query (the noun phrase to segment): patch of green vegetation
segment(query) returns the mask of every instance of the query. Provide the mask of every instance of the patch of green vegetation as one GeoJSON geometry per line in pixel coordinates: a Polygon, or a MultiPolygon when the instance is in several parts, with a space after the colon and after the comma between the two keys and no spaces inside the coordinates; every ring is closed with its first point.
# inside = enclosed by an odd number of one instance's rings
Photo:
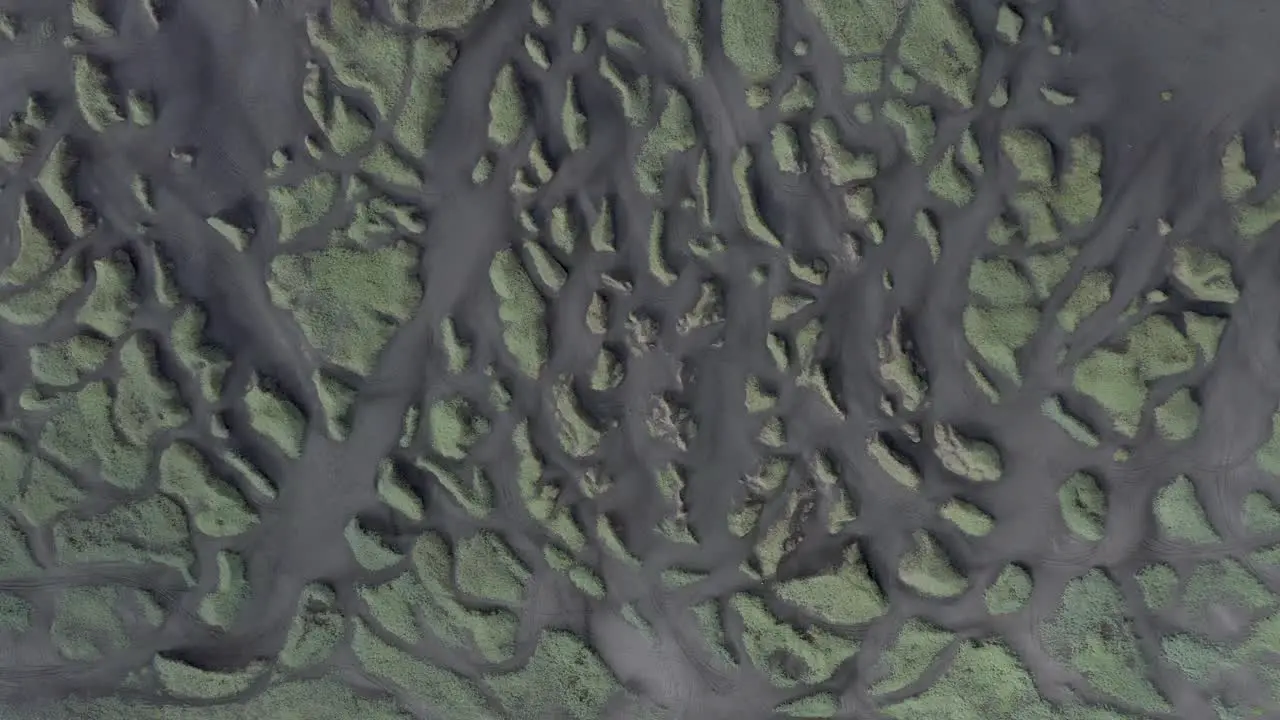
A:
{"type": "Polygon", "coordinates": [[[939,423],[934,426],[933,439],[935,453],[945,467],[952,472],[975,482],[992,482],[1000,479],[1003,472],[1003,464],[1001,454],[996,446],[988,442],[963,435],[950,425],[939,423]]]}
{"type": "Polygon", "coordinates": [[[887,0],[806,0],[805,4],[818,20],[821,28],[843,56],[856,56],[882,53],[896,29],[902,13],[901,4],[887,0]]]}
{"type": "Polygon", "coordinates": [[[231,244],[238,251],[243,251],[248,247],[249,239],[245,230],[215,216],[206,218],[206,224],[208,225],[231,244]]]}
{"type": "Polygon", "coordinates": [[[527,54],[536,66],[545,71],[550,68],[551,63],[546,46],[539,38],[532,34],[526,34],[523,41],[524,46],[527,54]]]}
{"type": "MultiPolygon", "coordinates": [[[[551,545],[546,545],[544,549],[544,554],[551,567],[567,574],[571,582],[581,591],[595,598],[602,598],[605,593],[605,587],[601,578],[586,565],[576,560],[569,554],[551,545]]],[[[664,584],[669,586],[673,584],[668,574],[679,571],[668,570],[663,572],[664,584]]]]}
{"type": "Polygon", "coordinates": [[[1100,441],[1096,433],[1081,419],[1070,413],[1063,405],[1061,396],[1055,395],[1043,402],[1041,406],[1042,413],[1061,427],[1075,440],[1089,447],[1097,447],[1100,441]]]}
{"type": "Polygon", "coordinates": [[[789,718],[828,718],[833,717],[838,713],[840,705],[838,697],[830,693],[818,693],[780,705],[774,711],[783,713],[789,718]]]}
{"type": "Polygon", "coordinates": [[[379,464],[376,482],[377,491],[380,499],[386,504],[412,520],[421,520],[425,514],[425,508],[422,500],[408,483],[392,461],[384,458],[379,464]]]}
{"type": "Polygon", "coordinates": [[[42,446],[63,461],[73,467],[82,468],[98,463],[107,481],[124,488],[133,489],[141,485],[145,475],[147,455],[143,449],[130,444],[118,433],[111,419],[112,399],[106,383],[99,381],[84,386],[73,396],[59,399],[57,411],[44,428],[39,442],[42,446]]]}
{"type": "Polygon", "coordinates": [[[601,717],[605,704],[621,685],[593,650],[572,633],[556,630],[546,630],[542,635],[532,656],[524,667],[512,673],[489,678],[489,685],[511,712],[532,717],[551,717],[556,711],[567,712],[567,716],[576,720],[594,720],[601,717]]]}
{"type": "Polygon", "coordinates": [[[1219,317],[1212,317],[1190,312],[1184,312],[1183,317],[1188,338],[1198,347],[1206,362],[1212,362],[1216,355],[1222,334],[1226,325],[1226,319],[1219,317]]]}
{"type": "Polygon", "coordinates": [[[894,65],[890,72],[890,83],[894,89],[903,95],[908,96],[915,92],[918,86],[918,81],[914,76],[900,66],[894,65]]]}
{"type": "Polygon", "coordinates": [[[550,181],[554,174],[554,170],[547,156],[541,139],[535,138],[531,144],[528,157],[530,166],[534,172],[538,185],[544,184],[550,181]]]}
{"type": "Polygon", "coordinates": [[[251,587],[247,579],[245,562],[242,556],[232,551],[220,551],[216,557],[218,583],[211,593],[201,600],[198,613],[201,619],[212,625],[229,629],[251,595],[251,587]]]}
{"type": "Polygon", "coordinates": [[[408,642],[421,642],[424,638],[423,625],[430,627],[445,646],[456,647],[461,643],[453,621],[460,611],[444,584],[438,583],[425,583],[415,574],[404,573],[387,582],[376,585],[359,585],[356,591],[367,608],[369,617],[386,631],[408,642]],[[441,591],[438,597],[433,597],[432,592],[441,591]],[[418,612],[422,612],[422,622],[419,621],[418,612]]]}
{"type": "Polygon", "coordinates": [[[63,516],[54,528],[54,542],[60,559],[67,562],[119,562],[145,564],[156,562],[168,565],[185,573],[195,558],[194,549],[187,531],[186,518],[180,505],[162,495],[154,495],[146,499],[118,506],[102,514],[85,517],[63,516]]]}
{"type": "Polygon", "coordinates": [[[520,623],[520,618],[516,613],[501,609],[494,610],[462,611],[463,615],[459,621],[465,631],[469,633],[474,644],[485,659],[490,662],[501,662],[509,660],[515,652],[520,623]]]}
{"type": "Polygon", "coordinates": [[[752,165],[755,161],[749,148],[742,147],[735,156],[732,168],[735,183],[739,197],[740,209],[748,232],[759,241],[774,247],[781,247],[781,243],[760,214],[755,199],[755,194],[750,181],[752,165]]]}
{"type": "Polygon", "coordinates": [[[328,108],[321,104],[323,95],[319,87],[321,79],[317,71],[309,76],[305,85],[306,99],[313,116],[324,130],[326,138],[333,151],[340,155],[349,155],[366,148],[373,135],[375,118],[371,118],[351,101],[341,97],[334,97],[328,108]]]}
{"type": "Polygon", "coordinates": [[[544,320],[545,302],[520,262],[518,257],[512,250],[502,250],[497,253],[490,267],[489,276],[499,300],[499,317],[504,326],[503,339],[509,351],[515,356],[519,369],[530,377],[537,377],[546,361],[548,349],[548,332],[544,320]]]}
{"type": "MultiPolygon", "coordinates": [[[[102,17],[102,12],[106,9],[100,0],[74,0],[71,9],[71,18],[76,32],[86,37],[102,38],[115,36],[117,31],[108,20],[102,17]]],[[[5,33],[13,40],[13,35],[9,32],[5,33]]],[[[5,24],[9,24],[12,20],[6,20],[5,24]]]]}
{"type": "Polygon", "coordinates": [[[1226,670],[1231,663],[1231,659],[1224,650],[1191,635],[1183,633],[1178,633],[1161,637],[1161,647],[1165,660],[1182,672],[1187,678],[1196,683],[1207,683],[1217,672],[1226,670]]]}
{"type": "Polygon", "coordinates": [[[159,461],[159,488],[185,506],[197,531],[215,537],[238,535],[258,523],[258,519],[238,490],[219,476],[208,459],[197,447],[185,442],[175,442],[164,450],[159,461]]]}
{"type": "Polygon", "coordinates": [[[1257,204],[1242,203],[1235,207],[1235,226],[1241,236],[1248,240],[1252,240],[1275,225],[1280,219],[1280,193],[1277,193],[1257,204]]]}
{"type": "Polygon", "coordinates": [[[813,576],[781,582],[775,588],[780,598],[800,607],[828,622],[840,624],[857,624],[866,622],[882,615],[888,607],[884,594],[869,574],[867,567],[861,556],[858,545],[854,542],[846,548],[841,563],[832,570],[813,576]]]}
{"type": "Polygon", "coordinates": [[[1038,296],[1042,299],[1048,299],[1055,289],[1065,278],[1070,271],[1073,262],[1078,253],[1074,247],[1065,247],[1053,251],[1038,253],[1026,257],[1024,261],[1038,296]]]}
{"type": "Polygon", "coordinates": [[[940,507],[940,515],[955,525],[965,533],[972,536],[983,536],[991,532],[995,525],[995,519],[975,505],[961,500],[952,499],[940,507]]]}
{"type": "Polygon", "coordinates": [[[1272,415],[1272,429],[1271,434],[1267,441],[1256,451],[1255,458],[1259,467],[1268,473],[1274,475],[1280,475],[1280,410],[1272,415]]]}
{"type": "Polygon", "coordinates": [[[337,365],[363,375],[371,370],[382,349],[400,323],[407,321],[422,298],[422,287],[418,277],[418,252],[413,245],[402,241],[375,249],[364,249],[341,242],[332,243],[324,249],[299,255],[279,255],[272,263],[268,285],[273,303],[292,312],[310,343],[337,365]]]}
{"type": "Polygon", "coordinates": [[[533,450],[527,422],[520,422],[513,432],[512,441],[517,454],[517,481],[523,501],[531,516],[538,520],[551,533],[575,551],[584,548],[586,540],[583,531],[574,517],[566,508],[557,505],[559,489],[542,479],[543,464],[533,450]]]}
{"type": "Polygon", "coordinates": [[[22,531],[14,519],[10,517],[0,517],[0,577],[11,578],[31,574],[38,572],[38,568],[32,554],[26,533],[22,531]]]}
{"type": "Polygon", "coordinates": [[[525,125],[527,114],[523,98],[517,84],[514,67],[509,64],[502,67],[497,74],[489,99],[489,138],[499,145],[511,145],[519,136],[525,125]]]}
{"type": "Polygon", "coordinates": [[[878,58],[846,62],[843,69],[842,76],[843,81],[842,86],[845,93],[853,95],[874,93],[880,88],[883,74],[883,61],[878,58]]]}
{"type": "Polygon", "coordinates": [[[1058,500],[1063,519],[1071,533],[1091,542],[1097,542],[1105,535],[1107,508],[1107,497],[1095,476],[1085,472],[1076,472],[1063,482],[1058,491],[1058,500]]]}
{"type": "Polygon", "coordinates": [[[90,219],[86,210],[76,199],[73,193],[75,178],[80,165],[80,160],[72,151],[70,141],[64,138],[57,142],[37,176],[37,184],[44,192],[73,235],[81,239],[90,229],[90,219]]]}
{"type": "Polygon", "coordinates": [[[878,168],[875,156],[867,153],[856,154],[850,151],[841,144],[837,127],[830,118],[823,118],[811,125],[811,136],[815,149],[820,157],[824,174],[835,186],[843,186],[851,182],[867,180],[875,177],[878,168]]]}
{"type": "Polygon", "coordinates": [[[1017,171],[1021,181],[1035,185],[1047,185],[1052,182],[1054,169],[1052,149],[1048,141],[1040,133],[1026,129],[1015,129],[1006,131],[1000,135],[1000,146],[1017,171]]]}
{"type": "Polygon", "coordinates": [[[1262,533],[1280,530],[1280,508],[1273,502],[1269,496],[1259,491],[1255,491],[1248,494],[1244,499],[1242,505],[1242,511],[1245,528],[1251,533],[1262,533]]]}
{"type": "Polygon", "coordinates": [[[104,586],[79,586],[66,588],[58,593],[54,606],[54,617],[50,630],[51,639],[60,655],[72,661],[96,661],[128,647],[128,634],[118,610],[122,595],[121,589],[104,586]]]}
{"type": "Polygon", "coordinates": [[[1205,248],[1187,245],[1181,245],[1174,250],[1174,264],[1172,274],[1188,291],[1191,297],[1198,300],[1211,302],[1234,303],[1239,297],[1239,291],[1232,277],[1232,267],[1230,262],[1222,256],[1205,248]]]}
{"type": "Polygon", "coordinates": [[[309,584],[300,594],[297,611],[291,623],[284,647],[279,656],[280,662],[287,668],[301,668],[318,664],[328,657],[337,646],[345,627],[345,621],[336,604],[336,596],[330,588],[317,584],[309,584]]]}
{"type": "Polygon", "coordinates": [[[229,704],[165,706],[127,700],[117,697],[90,699],[73,698],[61,704],[72,717],[90,717],[105,720],[238,720],[244,717],[285,718],[305,717],[309,720],[345,720],[356,717],[372,720],[402,720],[405,712],[387,697],[369,699],[352,692],[350,686],[334,678],[307,680],[296,680],[270,685],[261,692],[241,702],[229,704]]]}
{"type": "Polygon", "coordinates": [[[898,569],[898,576],[905,584],[926,597],[946,598],[958,596],[968,588],[970,582],[954,568],[943,545],[930,533],[923,531],[917,531],[912,534],[913,547],[900,558],[898,569]]]}
{"type": "Polygon", "coordinates": [[[1059,323],[1069,331],[1075,331],[1082,320],[1095,312],[1110,301],[1112,296],[1111,290],[1113,283],[1113,278],[1110,273],[1099,270],[1089,270],[1084,273],[1079,283],[1065,302],[1058,314],[1059,323]]]}
{"type": "Polygon", "coordinates": [[[974,384],[992,404],[999,403],[1000,399],[999,392],[992,383],[988,376],[979,369],[971,360],[967,360],[965,364],[967,372],[974,384]]]}
{"type": "Polygon", "coordinates": [[[1006,42],[1010,44],[1017,44],[1020,40],[1021,33],[1024,25],[1024,18],[1007,4],[1002,4],[998,10],[996,27],[998,35],[1006,42]]]}
{"type": "Polygon", "coordinates": [[[121,374],[116,384],[113,416],[117,426],[126,439],[134,445],[144,446],[153,434],[179,427],[189,419],[189,413],[181,402],[176,386],[159,372],[157,348],[153,340],[136,334],[126,342],[120,352],[121,374]]]}
{"type": "Polygon", "coordinates": [[[685,46],[687,66],[694,77],[701,76],[703,59],[700,10],[700,6],[692,0],[663,0],[663,5],[669,25],[677,37],[685,46]]]}
{"type": "Polygon", "coordinates": [[[1095,218],[1101,207],[1102,193],[1100,174],[1102,163],[1102,147],[1097,139],[1088,135],[1072,138],[1070,142],[1070,164],[1059,180],[1057,190],[1052,199],[1053,210],[1069,225],[1079,226],[1095,218]]]}
{"type": "Polygon", "coordinates": [[[461,29],[493,5],[493,0],[439,0],[429,3],[416,3],[411,0],[394,0],[391,4],[394,18],[413,23],[419,28],[430,31],[446,29],[461,29]]]}
{"type": "Polygon", "coordinates": [[[934,195],[956,206],[962,207],[970,203],[973,198],[975,192],[973,183],[957,164],[955,147],[948,147],[941,159],[930,172],[928,180],[928,188],[934,195]]]}
{"type": "Polygon", "coordinates": [[[1015,380],[1021,378],[1015,352],[1028,342],[1038,328],[1041,315],[1037,308],[1023,305],[994,305],[988,306],[970,305],[964,308],[962,323],[966,338],[981,358],[998,371],[1015,380]]]}
{"type": "Polygon", "coordinates": [[[986,609],[993,614],[1004,614],[1016,612],[1025,607],[1031,596],[1033,588],[1031,576],[1022,566],[1011,564],[1005,567],[997,578],[985,591],[984,598],[986,609]]]}
{"type": "Polygon", "coordinates": [[[259,378],[255,378],[244,396],[244,401],[250,415],[250,421],[253,429],[276,444],[287,456],[295,458],[300,456],[306,434],[306,419],[301,410],[285,397],[259,378]]]}
{"type": "Polygon", "coordinates": [[[771,145],[774,157],[780,169],[787,173],[798,174],[803,170],[799,140],[795,130],[791,125],[784,123],[778,123],[771,129],[771,145]]]}
{"type": "Polygon", "coordinates": [[[1142,591],[1145,604],[1148,608],[1157,609],[1167,606],[1174,600],[1179,580],[1176,572],[1171,566],[1162,563],[1145,566],[1134,576],[1142,591]]]}
{"type": "Polygon", "coordinates": [[[951,633],[917,618],[909,618],[901,625],[893,642],[882,654],[876,665],[881,677],[871,687],[871,692],[877,696],[898,691],[919,680],[943,650],[954,641],[955,636],[951,633]]]}
{"type": "Polygon", "coordinates": [[[1034,297],[1030,283],[1018,266],[1006,258],[976,259],[970,269],[968,285],[970,291],[993,305],[1000,306],[1018,305],[1032,302],[1034,297]]]}
{"type": "Polygon", "coordinates": [[[20,596],[8,592],[0,594],[0,632],[22,633],[30,628],[32,615],[34,609],[30,602],[20,596]]]}
{"type": "Polygon", "coordinates": [[[1210,524],[1207,516],[1197,496],[1194,484],[1185,476],[1180,476],[1158,491],[1153,502],[1153,509],[1163,535],[1172,539],[1195,543],[1211,543],[1220,542],[1221,538],[1210,524]]]}
{"type": "Polygon", "coordinates": [[[598,65],[598,69],[601,75],[614,88],[622,103],[623,112],[629,123],[634,127],[641,127],[649,117],[651,100],[652,83],[648,76],[640,75],[630,82],[627,81],[617,67],[612,64],[605,55],[601,55],[598,65]]]}
{"type": "Polygon", "coordinates": [[[173,320],[168,337],[170,348],[187,371],[197,379],[206,400],[215,400],[220,396],[223,379],[229,362],[224,353],[205,342],[204,332],[207,322],[207,314],[198,307],[188,306],[173,320]]]}
{"type": "Polygon", "coordinates": [[[1198,564],[1188,578],[1183,596],[1183,607],[1197,619],[1207,618],[1214,607],[1223,604],[1234,604],[1253,612],[1269,609],[1276,605],[1277,599],[1241,562],[1229,558],[1198,564]]]}
{"type": "Polygon", "coordinates": [[[354,556],[360,566],[369,570],[382,570],[394,564],[400,560],[401,556],[389,547],[384,541],[369,530],[358,519],[352,518],[344,528],[344,537],[354,556]]]}
{"type": "Polygon", "coordinates": [[[743,624],[743,639],[748,657],[755,667],[766,673],[774,684],[781,687],[791,687],[803,683],[815,683],[824,681],[845,661],[857,652],[858,642],[815,628],[807,630],[803,635],[773,615],[760,597],[745,593],[736,593],[730,600],[731,607],[737,612],[743,624]]]}
{"type": "Polygon", "coordinates": [[[29,351],[32,373],[38,382],[52,385],[65,386],[74,385],[101,368],[110,355],[112,345],[96,335],[80,333],[66,339],[32,346],[29,351]]]}
{"type": "Polygon", "coordinates": [[[430,433],[432,446],[439,454],[452,459],[464,459],[470,448],[488,429],[488,422],[476,413],[470,403],[460,396],[456,396],[438,401],[429,410],[427,424],[430,433]]]}
{"type": "Polygon", "coordinates": [[[1139,649],[1121,595],[1109,578],[1100,570],[1094,569],[1068,583],[1056,614],[1041,625],[1040,634],[1044,646],[1051,656],[1080,672],[1097,690],[1125,700],[1140,709],[1151,712],[1172,712],[1172,708],[1150,681],[1148,664],[1139,649]]]}
{"type": "Polygon", "coordinates": [[[280,243],[287,243],[296,238],[300,231],[315,226],[324,218],[337,199],[340,189],[336,176],[331,173],[322,172],[311,175],[293,185],[276,185],[268,188],[268,201],[278,217],[279,227],[278,236],[280,243]]]}
{"type": "Polygon", "coordinates": [[[802,113],[815,107],[817,103],[817,91],[807,79],[798,76],[791,88],[785,92],[779,100],[779,109],[785,113],[802,113]]]}
{"type": "Polygon", "coordinates": [[[108,337],[116,338],[124,334],[129,327],[133,312],[138,304],[133,291],[137,273],[128,258],[117,257],[109,259],[95,260],[93,267],[93,288],[87,300],[75,318],[78,322],[108,337]]]}
{"type": "Polygon", "coordinates": [[[16,256],[7,257],[6,266],[0,274],[0,283],[7,285],[24,285],[32,282],[54,267],[58,260],[60,249],[54,242],[48,229],[40,226],[32,212],[27,196],[19,199],[16,221],[16,256]]]}
{"type": "Polygon", "coordinates": [[[595,426],[594,421],[587,415],[567,378],[561,378],[556,384],[553,390],[560,443],[567,453],[575,457],[586,457],[594,453],[599,444],[602,434],[595,426]]]}
{"type": "Polygon", "coordinates": [[[721,31],[725,53],[738,68],[749,83],[765,83],[782,69],[777,54],[780,17],[778,3],[774,0],[726,0],[723,5],[721,31]]]}
{"type": "Polygon", "coordinates": [[[321,401],[327,434],[331,439],[342,440],[346,438],[350,430],[357,390],[342,380],[327,372],[315,371],[312,376],[312,380],[321,401]]]}
{"type": "Polygon", "coordinates": [[[813,298],[805,295],[793,294],[789,293],[777,296],[771,301],[770,318],[773,322],[780,322],[788,318],[814,302],[813,298]]]}
{"type": "MultiPolygon", "coordinates": [[[[20,475],[10,474],[8,500],[11,508],[34,525],[43,525],[76,505],[84,498],[84,494],[72,479],[52,464],[39,458],[30,461],[28,478],[22,491],[18,493],[20,475]]],[[[20,468],[16,462],[7,473],[22,472],[26,467],[20,468]]]]}
{"type": "Polygon", "coordinates": [[[868,453],[884,470],[893,480],[906,487],[913,490],[919,487],[921,480],[919,470],[912,465],[910,460],[904,457],[886,444],[880,436],[876,435],[868,441],[868,453]]]}
{"type": "Polygon", "coordinates": [[[980,50],[967,20],[951,0],[919,0],[912,9],[900,42],[899,51],[902,64],[922,80],[940,89],[965,108],[971,107],[981,60],[980,50]]]}
{"type": "Polygon", "coordinates": [[[337,80],[346,86],[368,92],[382,117],[389,117],[398,97],[405,74],[411,70],[411,44],[407,37],[377,19],[354,0],[336,0],[323,17],[309,17],[307,28],[312,45],[327,56],[337,80]]]}
{"type": "MultiPolygon", "coordinates": [[[[10,116],[9,122],[0,128],[0,158],[7,162],[18,163],[28,157],[36,150],[41,131],[46,127],[50,119],[46,108],[32,95],[27,98],[25,105],[10,116]]],[[[0,35],[4,35],[4,15],[0,13],[0,35]]]]}
{"type": "Polygon", "coordinates": [[[479,687],[472,681],[450,670],[427,663],[383,641],[363,621],[357,620],[354,624],[352,647],[357,660],[368,673],[385,682],[393,683],[403,691],[435,708],[448,711],[450,717],[459,720],[487,720],[492,717],[479,687]]]}
{"type": "Polygon", "coordinates": [[[1040,88],[1040,94],[1046,101],[1052,105],[1060,107],[1072,105],[1076,102],[1076,97],[1065,93],[1059,90],[1047,86],[1040,88]]]}
{"type": "Polygon", "coordinates": [[[529,571],[500,536],[490,531],[483,531],[459,541],[455,549],[457,586],[460,591],[482,598],[518,605],[523,597],[526,582],[530,576],[529,571]]]}
{"type": "Polygon", "coordinates": [[[881,115],[899,127],[903,134],[906,151],[911,160],[917,164],[923,163],[936,136],[936,126],[934,120],[934,112],[930,106],[909,104],[901,99],[892,99],[885,102],[881,109],[881,115]]]}
{"type": "MultiPolygon", "coordinates": [[[[413,189],[421,189],[423,185],[423,178],[419,169],[390,143],[380,142],[362,161],[360,167],[362,171],[391,184],[413,189]]],[[[367,207],[381,209],[381,206],[392,206],[383,213],[395,218],[401,222],[402,226],[411,227],[416,225],[404,221],[410,216],[411,209],[404,206],[398,206],[388,199],[375,197],[361,204],[367,207]]],[[[358,187],[357,180],[352,182],[350,193],[358,187]]],[[[355,233],[351,235],[365,243],[365,238],[357,237],[355,233]]]]}
{"type": "Polygon", "coordinates": [[[881,709],[885,715],[896,720],[914,720],[921,718],[944,720],[1051,720],[1064,717],[1040,697],[1030,673],[1010,649],[998,641],[971,641],[960,645],[945,674],[921,694],[881,709]]]}
{"type": "Polygon", "coordinates": [[[692,110],[683,94],[674,89],[668,89],[664,106],[658,122],[649,133],[637,156],[635,168],[636,177],[641,187],[647,194],[654,195],[660,191],[663,170],[669,157],[694,148],[696,139],[694,131],[692,110]]]}
{"type": "Polygon", "coordinates": [[[732,667],[735,663],[726,643],[726,636],[724,631],[723,614],[720,609],[719,603],[715,601],[706,601],[693,606],[689,609],[694,618],[704,644],[717,662],[724,667],[732,667]]]}
{"type": "Polygon", "coordinates": [[[561,110],[562,128],[566,139],[572,151],[577,151],[585,147],[588,141],[588,130],[587,119],[582,110],[575,81],[571,78],[566,81],[565,99],[561,110]]]}
{"type": "Polygon", "coordinates": [[[759,377],[754,375],[747,378],[745,390],[745,405],[749,413],[756,413],[766,411],[777,402],[777,394],[763,383],[759,377]]]}
{"type": "Polygon", "coordinates": [[[73,72],[75,95],[82,115],[93,130],[101,132],[110,126],[123,121],[124,117],[123,111],[111,90],[109,77],[103,64],[83,55],[76,55],[73,59],[73,72]]]}
{"type": "Polygon", "coordinates": [[[1257,179],[1249,170],[1246,163],[1243,135],[1236,134],[1228,143],[1224,151],[1221,162],[1222,177],[1221,182],[1221,191],[1224,198],[1230,202],[1236,202],[1241,200],[1257,185],[1257,179]]]}
{"type": "Polygon", "coordinates": [[[1155,423],[1160,434],[1166,439],[1174,441],[1182,441],[1191,438],[1196,432],[1199,422],[1200,408],[1189,390],[1185,388],[1176,392],[1167,400],[1154,410],[1155,423]]]}
{"type": "Polygon", "coordinates": [[[1152,314],[1132,327],[1124,339],[1126,348],[1123,353],[1104,347],[1097,348],[1077,365],[1074,376],[1075,388],[1098,402],[1111,416],[1117,430],[1129,435],[1134,435],[1148,393],[1147,382],[1186,371],[1195,366],[1196,354],[1193,344],[1178,331],[1168,317],[1152,314]]]}
{"type": "Polygon", "coordinates": [[[936,262],[940,259],[941,250],[939,230],[932,214],[923,210],[917,212],[915,218],[915,228],[917,236],[923,238],[928,245],[932,262],[936,262]]]}

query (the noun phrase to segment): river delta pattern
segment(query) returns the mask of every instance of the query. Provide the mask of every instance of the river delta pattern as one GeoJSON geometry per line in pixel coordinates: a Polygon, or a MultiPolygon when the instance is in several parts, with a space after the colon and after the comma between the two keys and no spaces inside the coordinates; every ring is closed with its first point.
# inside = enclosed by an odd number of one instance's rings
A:
{"type": "Polygon", "coordinates": [[[1280,277],[1280,169],[1273,73],[1258,64],[1280,31],[1276,13],[1251,4],[997,0],[5,0],[0,3],[0,223],[0,648],[0,689],[15,718],[585,720],[825,718],[927,720],[1262,718],[1280,712],[1280,318],[1275,309],[1280,277]]]}

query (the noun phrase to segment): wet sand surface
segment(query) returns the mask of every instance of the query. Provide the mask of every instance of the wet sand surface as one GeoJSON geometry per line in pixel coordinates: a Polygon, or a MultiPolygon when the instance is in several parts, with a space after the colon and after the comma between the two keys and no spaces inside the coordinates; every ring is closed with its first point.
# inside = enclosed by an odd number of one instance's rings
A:
{"type": "Polygon", "coordinates": [[[1263,2],[904,0],[82,0],[66,3],[3,0],[0,16],[0,228],[0,716],[17,718],[854,719],[962,720],[1280,717],[1280,236],[1280,109],[1276,66],[1280,11],[1263,2]]]}

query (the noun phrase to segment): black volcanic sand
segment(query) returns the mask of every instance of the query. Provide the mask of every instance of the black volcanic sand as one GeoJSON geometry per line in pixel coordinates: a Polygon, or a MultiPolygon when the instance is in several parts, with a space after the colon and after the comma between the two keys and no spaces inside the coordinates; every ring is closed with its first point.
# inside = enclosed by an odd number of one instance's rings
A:
{"type": "Polygon", "coordinates": [[[0,690],[14,718],[561,718],[1230,719],[1280,716],[1280,382],[1280,245],[1280,136],[1274,60],[1280,10],[1262,2],[906,0],[537,0],[4,0],[0,5],[0,222],[0,502],[0,690]]]}

